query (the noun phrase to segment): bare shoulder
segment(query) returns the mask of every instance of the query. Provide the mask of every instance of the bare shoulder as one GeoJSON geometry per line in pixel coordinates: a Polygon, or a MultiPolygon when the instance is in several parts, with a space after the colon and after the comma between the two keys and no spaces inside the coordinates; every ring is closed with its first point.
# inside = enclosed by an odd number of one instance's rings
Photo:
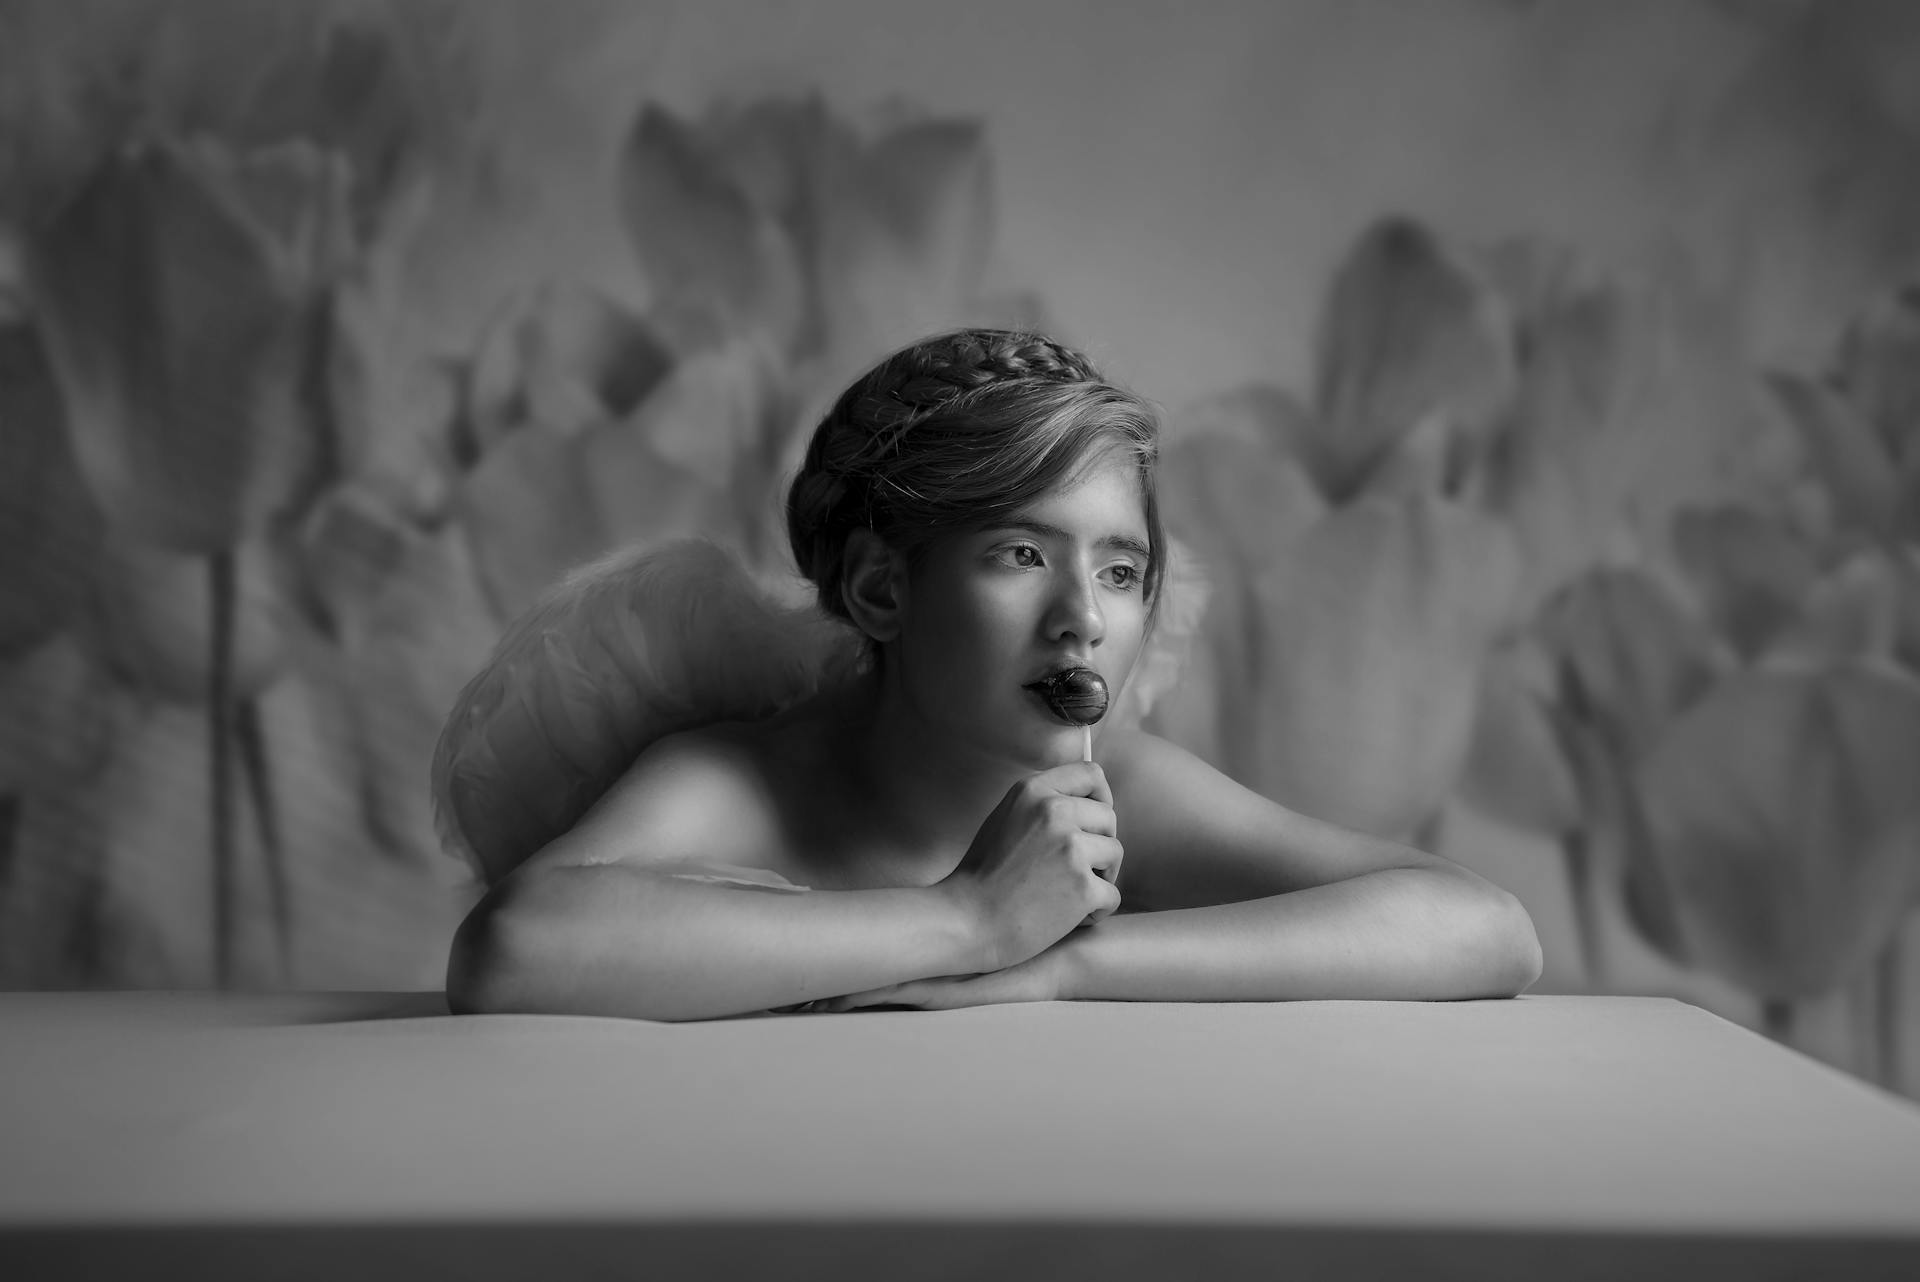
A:
{"type": "Polygon", "coordinates": [[[1246,899],[1303,889],[1390,867],[1451,866],[1445,859],[1308,816],[1240,783],[1185,748],[1145,731],[1114,732],[1101,742],[1098,753],[1112,790],[1119,836],[1126,852],[1122,872],[1122,894],[1146,907],[1184,907],[1246,899]]]}
{"type": "Polygon", "coordinates": [[[1144,730],[1113,731],[1100,742],[1097,754],[1107,778],[1130,864],[1136,856],[1153,856],[1171,844],[1187,852],[1213,837],[1254,825],[1271,831],[1284,825],[1291,816],[1281,805],[1244,787],[1186,748],[1144,730]]]}
{"type": "Polygon", "coordinates": [[[1197,787],[1213,793],[1231,790],[1249,800],[1266,800],[1249,792],[1194,753],[1162,737],[1141,729],[1113,730],[1099,740],[1096,754],[1114,792],[1115,806],[1145,813],[1186,797],[1197,787]]]}
{"type": "Polygon", "coordinates": [[[1151,767],[1163,761],[1172,754],[1192,755],[1164,738],[1138,728],[1115,728],[1102,733],[1096,741],[1097,755],[1109,774],[1116,769],[1126,773],[1141,766],[1151,767]]]}
{"type": "Polygon", "coordinates": [[[536,854],[527,864],[559,866],[619,862],[643,865],[693,860],[775,869],[783,843],[779,815],[756,726],[723,722],[669,735],[649,745],[572,829],[536,854]]]}

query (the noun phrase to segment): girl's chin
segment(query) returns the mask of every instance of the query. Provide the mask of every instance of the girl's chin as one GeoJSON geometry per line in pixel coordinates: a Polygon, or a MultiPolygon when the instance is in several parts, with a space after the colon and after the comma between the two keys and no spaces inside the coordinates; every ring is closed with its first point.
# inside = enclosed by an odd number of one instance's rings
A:
{"type": "Polygon", "coordinates": [[[980,718],[968,718],[965,724],[951,724],[947,731],[956,741],[970,744],[974,752],[1005,759],[1010,766],[1028,774],[1083,759],[1084,731],[1080,727],[1063,724],[1049,714],[1026,707],[1024,698],[1018,706],[985,710],[980,718]]]}
{"type": "Polygon", "coordinates": [[[1008,767],[1023,774],[1041,771],[1081,759],[1083,750],[1082,733],[1077,729],[1062,728],[1054,732],[1042,727],[1037,733],[1030,731],[1016,735],[968,736],[978,753],[1006,761],[1008,767]]]}
{"type": "Polygon", "coordinates": [[[1081,760],[1084,752],[1084,732],[1081,728],[1058,726],[1049,728],[1030,738],[1022,755],[1023,762],[1035,770],[1043,770],[1081,760]]]}

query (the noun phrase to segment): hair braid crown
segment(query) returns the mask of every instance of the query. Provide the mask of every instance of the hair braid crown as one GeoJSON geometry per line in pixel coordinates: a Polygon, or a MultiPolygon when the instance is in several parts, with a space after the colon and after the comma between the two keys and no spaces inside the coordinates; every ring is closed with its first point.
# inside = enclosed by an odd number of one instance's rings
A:
{"type": "MultiPolygon", "coordinates": [[[[893,353],[848,386],[818,424],[787,498],[788,536],[798,566],[819,590],[822,606],[842,616],[842,554],[852,530],[867,528],[910,553],[937,530],[962,528],[979,514],[1022,501],[1058,480],[1095,439],[1126,441],[1149,466],[1154,451],[1152,414],[1138,399],[1110,384],[1086,355],[1035,332],[969,328],[928,338],[893,353]]],[[[1145,488],[1154,548],[1160,543],[1150,475],[1145,488]]]]}
{"type": "Polygon", "coordinates": [[[969,330],[915,345],[874,370],[872,392],[914,409],[934,408],[965,392],[1004,381],[1037,378],[1060,383],[1099,381],[1101,376],[1084,355],[1040,335],[1000,330],[969,330]]]}

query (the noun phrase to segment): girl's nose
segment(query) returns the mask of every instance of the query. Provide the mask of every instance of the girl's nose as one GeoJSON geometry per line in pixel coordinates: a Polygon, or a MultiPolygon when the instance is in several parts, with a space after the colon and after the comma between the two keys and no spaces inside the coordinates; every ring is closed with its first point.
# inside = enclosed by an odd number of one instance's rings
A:
{"type": "Polygon", "coordinates": [[[1060,591],[1054,597],[1047,620],[1047,636],[1051,641],[1074,640],[1090,647],[1098,645],[1105,636],[1105,619],[1094,582],[1088,576],[1076,573],[1063,579],[1060,591]]]}

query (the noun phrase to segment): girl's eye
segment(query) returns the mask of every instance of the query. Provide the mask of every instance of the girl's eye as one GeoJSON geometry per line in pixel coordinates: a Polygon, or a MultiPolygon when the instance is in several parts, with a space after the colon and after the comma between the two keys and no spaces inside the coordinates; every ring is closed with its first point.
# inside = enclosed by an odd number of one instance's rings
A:
{"type": "Polygon", "coordinates": [[[1040,560],[1039,550],[1031,545],[1019,544],[1002,549],[999,554],[1000,558],[1007,563],[1018,568],[1031,568],[1039,564],[1040,560]]]}
{"type": "Polygon", "coordinates": [[[1120,564],[1109,567],[1108,573],[1113,577],[1114,586],[1122,590],[1130,591],[1139,585],[1141,575],[1138,568],[1130,564],[1120,564]]]}

